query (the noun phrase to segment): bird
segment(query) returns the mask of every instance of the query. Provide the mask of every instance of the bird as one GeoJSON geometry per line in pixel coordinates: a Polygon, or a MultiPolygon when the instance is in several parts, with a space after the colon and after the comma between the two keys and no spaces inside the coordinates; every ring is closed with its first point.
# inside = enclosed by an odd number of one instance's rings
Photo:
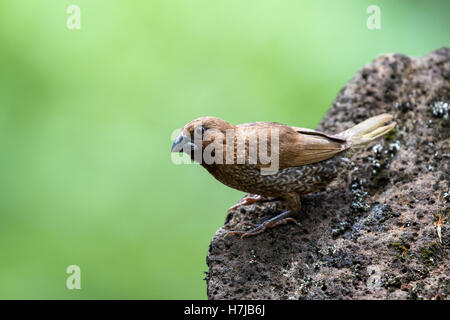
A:
{"type": "Polygon", "coordinates": [[[257,235],[268,229],[290,222],[297,222],[291,216],[301,211],[301,196],[322,190],[348,167],[349,158],[367,145],[391,131],[396,125],[391,114],[381,114],[370,118],[342,132],[335,134],[329,134],[316,130],[286,125],[275,122],[256,122],[234,125],[217,117],[207,116],[198,118],[186,124],[173,142],[171,152],[184,153],[188,154],[192,160],[199,163],[216,179],[227,186],[248,193],[239,203],[228,210],[230,212],[242,206],[251,204],[267,198],[283,199],[286,203],[286,210],[281,213],[259,224],[244,222],[242,223],[252,228],[246,231],[236,230],[229,231],[224,236],[237,235],[243,238],[257,235]]]}

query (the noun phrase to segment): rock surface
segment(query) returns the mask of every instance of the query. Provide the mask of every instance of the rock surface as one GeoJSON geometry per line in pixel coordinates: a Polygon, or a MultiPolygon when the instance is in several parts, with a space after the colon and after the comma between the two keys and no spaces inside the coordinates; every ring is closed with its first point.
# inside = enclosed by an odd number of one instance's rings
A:
{"type": "Polygon", "coordinates": [[[386,112],[394,115],[398,125],[396,131],[354,156],[350,168],[324,191],[302,197],[303,206],[300,214],[295,217],[299,225],[289,224],[269,230],[257,236],[243,239],[231,236],[224,238],[224,234],[230,230],[242,229],[241,221],[261,222],[284,209],[283,201],[266,202],[242,207],[230,214],[224,226],[218,230],[212,240],[207,258],[209,269],[206,279],[208,299],[433,299],[437,298],[450,299],[450,261],[448,251],[450,244],[450,132],[449,113],[450,91],[450,49],[442,48],[421,58],[412,58],[398,54],[381,55],[357,73],[341,91],[318,129],[331,133],[337,133],[371,116],[386,112]]]}

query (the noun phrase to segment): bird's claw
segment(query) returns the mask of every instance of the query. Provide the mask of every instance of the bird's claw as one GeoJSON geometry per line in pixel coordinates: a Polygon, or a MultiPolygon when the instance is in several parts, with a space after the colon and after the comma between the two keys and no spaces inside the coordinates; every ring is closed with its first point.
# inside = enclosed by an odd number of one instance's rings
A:
{"type": "Polygon", "coordinates": [[[240,239],[244,239],[242,238],[249,236],[247,232],[241,231],[231,231],[227,232],[224,236],[224,238],[230,235],[240,235],[240,239]]]}
{"type": "Polygon", "coordinates": [[[289,217],[277,220],[268,220],[258,225],[256,225],[252,223],[246,222],[242,222],[243,225],[249,226],[253,229],[246,231],[230,231],[225,234],[224,237],[226,237],[230,235],[240,235],[240,239],[241,239],[259,234],[263,232],[268,228],[273,228],[279,225],[283,224],[287,224],[288,222],[292,222],[296,224],[298,224],[296,220],[290,217],[289,217]]]}
{"type": "Polygon", "coordinates": [[[258,195],[254,195],[256,196],[245,197],[238,203],[234,205],[227,210],[227,214],[237,209],[242,206],[249,205],[262,200],[264,198],[258,195]]]}
{"type": "Polygon", "coordinates": [[[254,229],[258,227],[260,225],[258,225],[248,222],[245,221],[240,224],[243,224],[241,225],[248,226],[254,229]]]}

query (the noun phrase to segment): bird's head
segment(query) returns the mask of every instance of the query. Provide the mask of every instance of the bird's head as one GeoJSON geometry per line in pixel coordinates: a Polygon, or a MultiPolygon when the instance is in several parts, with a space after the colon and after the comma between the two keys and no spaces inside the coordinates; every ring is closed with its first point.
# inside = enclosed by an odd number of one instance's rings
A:
{"type": "Polygon", "coordinates": [[[215,141],[220,141],[225,144],[226,130],[234,130],[234,126],[227,122],[219,118],[207,116],[195,119],[184,126],[180,133],[174,141],[171,151],[174,152],[184,152],[192,157],[194,152],[203,149],[215,141]]]}

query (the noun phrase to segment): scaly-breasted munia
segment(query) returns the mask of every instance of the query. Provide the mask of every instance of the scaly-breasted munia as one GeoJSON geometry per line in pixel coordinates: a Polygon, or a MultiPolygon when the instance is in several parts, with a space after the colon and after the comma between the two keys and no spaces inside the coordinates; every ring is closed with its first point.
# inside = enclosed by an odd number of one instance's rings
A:
{"type": "Polygon", "coordinates": [[[299,211],[301,207],[300,196],[323,189],[345,168],[349,156],[372,141],[382,136],[394,128],[396,123],[392,121],[393,117],[388,114],[382,114],[368,119],[353,127],[336,135],[332,135],[309,129],[289,126],[271,122],[259,122],[234,125],[215,117],[201,117],[185,125],[173,144],[171,152],[184,152],[188,154],[218,180],[229,187],[255,195],[244,199],[237,205],[229,209],[233,210],[239,206],[249,204],[260,200],[264,197],[282,198],[286,201],[288,210],[258,225],[245,223],[253,228],[248,231],[232,231],[227,234],[237,234],[245,237],[258,234],[269,228],[294,220],[288,216],[299,211]],[[275,169],[262,155],[270,154],[269,160],[276,163],[275,169]]]}

